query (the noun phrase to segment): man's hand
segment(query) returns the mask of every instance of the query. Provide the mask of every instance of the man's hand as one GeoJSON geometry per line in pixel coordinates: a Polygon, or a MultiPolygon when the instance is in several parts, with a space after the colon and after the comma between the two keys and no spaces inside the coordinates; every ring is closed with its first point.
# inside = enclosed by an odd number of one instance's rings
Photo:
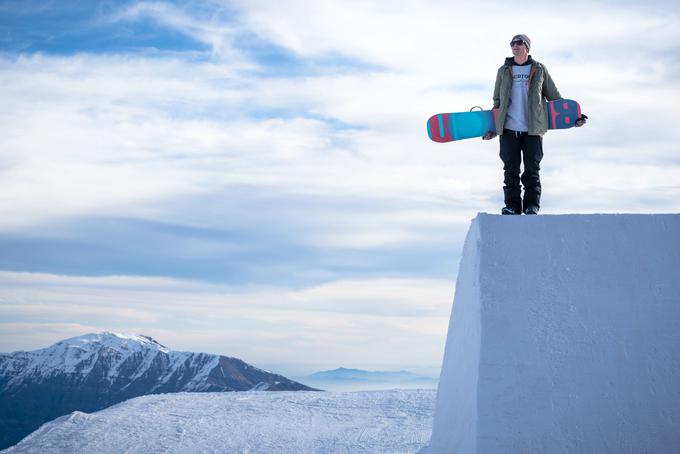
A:
{"type": "Polygon", "coordinates": [[[576,127],[580,127],[584,125],[585,124],[588,117],[585,115],[581,115],[581,117],[576,120],[575,125],[576,127]]]}
{"type": "Polygon", "coordinates": [[[496,137],[498,135],[494,132],[492,131],[488,131],[482,138],[484,140],[490,140],[496,137]]]}

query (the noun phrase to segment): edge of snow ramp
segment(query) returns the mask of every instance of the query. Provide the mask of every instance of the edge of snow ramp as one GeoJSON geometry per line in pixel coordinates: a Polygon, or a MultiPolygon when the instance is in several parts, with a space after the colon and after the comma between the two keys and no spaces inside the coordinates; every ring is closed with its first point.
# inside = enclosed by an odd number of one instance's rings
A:
{"type": "Polygon", "coordinates": [[[609,453],[680,452],[680,385],[680,232],[680,214],[639,215],[635,214],[535,216],[501,216],[480,214],[473,221],[466,239],[457,281],[437,399],[433,432],[427,453],[588,452],[609,453]]]}

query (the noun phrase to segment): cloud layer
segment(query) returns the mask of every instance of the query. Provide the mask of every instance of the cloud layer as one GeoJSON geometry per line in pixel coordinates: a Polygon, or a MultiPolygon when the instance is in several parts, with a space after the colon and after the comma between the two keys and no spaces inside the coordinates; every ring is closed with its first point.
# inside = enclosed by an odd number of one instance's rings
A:
{"type": "Polygon", "coordinates": [[[545,139],[543,212],[678,212],[679,132],[673,125],[680,84],[680,12],[656,4],[556,3],[540,10],[515,3],[396,2],[296,1],[287,2],[251,1],[90,3],[53,8],[41,2],[5,2],[0,8],[0,81],[2,93],[0,148],[0,265],[6,284],[0,302],[3,317],[0,350],[39,347],[29,339],[51,342],[63,334],[96,329],[142,330],[177,348],[212,351],[270,362],[277,357],[300,363],[330,358],[339,365],[384,361],[396,366],[421,357],[438,364],[460,251],[469,220],[479,211],[497,212],[502,203],[501,168],[496,142],[471,141],[442,145],[427,141],[424,122],[432,113],[490,106],[494,72],[508,54],[508,38],[520,31],[532,36],[534,57],[546,64],[564,96],[578,100],[591,119],[585,129],[549,132],[545,139]],[[294,356],[311,344],[320,347],[305,359],[294,356]],[[188,327],[179,325],[196,307],[199,315],[188,327]]]}
{"type": "Polygon", "coordinates": [[[59,339],[102,328],[142,332],[177,350],[204,351],[235,356],[263,365],[283,365],[291,371],[304,366],[330,367],[350,361],[357,366],[394,365],[401,364],[421,368],[437,364],[444,351],[440,333],[446,329],[451,283],[447,280],[419,279],[380,279],[340,280],[325,284],[297,289],[273,286],[229,286],[163,278],[113,276],[101,278],[29,273],[0,272],[0,311],[4,350],[31,349],[46,346],[59,339]]]}

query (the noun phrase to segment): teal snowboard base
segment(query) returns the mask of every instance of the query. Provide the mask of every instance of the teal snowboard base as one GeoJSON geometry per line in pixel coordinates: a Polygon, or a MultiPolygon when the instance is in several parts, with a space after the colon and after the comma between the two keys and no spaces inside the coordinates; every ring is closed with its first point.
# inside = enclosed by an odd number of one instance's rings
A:
{"type": "MultiPolygon", "coordinates": [[[[488,132],[496,132],[495,121],[498,115],[498,109],[486,110],[452,113],[445,113],[434,115],[428,119],[427,126],[429,138],[436,142],[442,143],[483,136],[488,132]]],[[[572,100],[563,99],[546,102],[546,107],[549,129],[564,129],[574,127],[577,120],[582,116],[579,104],[572,100]]]]}

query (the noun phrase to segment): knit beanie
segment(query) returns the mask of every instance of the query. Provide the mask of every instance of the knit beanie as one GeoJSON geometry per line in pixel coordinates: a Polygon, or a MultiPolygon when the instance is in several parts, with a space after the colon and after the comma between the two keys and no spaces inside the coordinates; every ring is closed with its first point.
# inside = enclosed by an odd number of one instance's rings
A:
{"type": "Polygon", "coordinates": [[[523,34],[518,34],[513,37],[511,41],[518,40],[518,39],[522,40],[526,43],[527,51],[529,51],[531,46],[531,41],[529,37],[527,35],[523,34]]]}

